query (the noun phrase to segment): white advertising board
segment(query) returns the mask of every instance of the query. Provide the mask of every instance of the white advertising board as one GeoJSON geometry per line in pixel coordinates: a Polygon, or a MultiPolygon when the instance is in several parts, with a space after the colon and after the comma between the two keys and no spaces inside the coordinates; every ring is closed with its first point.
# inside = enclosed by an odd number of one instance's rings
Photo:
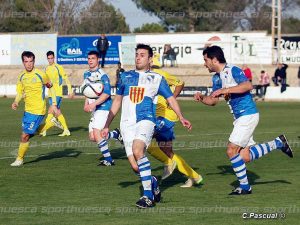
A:
{"type": "Polygon", "coordinates": [[[10,65],[11,63],[11,35],[0,35],[0,65],[10,65]]]}

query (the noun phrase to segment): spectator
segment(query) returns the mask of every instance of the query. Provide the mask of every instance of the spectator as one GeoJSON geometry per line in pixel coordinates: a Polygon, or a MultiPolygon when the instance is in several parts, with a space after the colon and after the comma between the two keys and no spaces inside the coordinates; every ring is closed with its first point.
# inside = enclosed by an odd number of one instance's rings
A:
{"type": "Polygon", "coordinates": [[[266,93],[267,88],[270,84],[270,78],[268,73],[263,70],[262,69],[259,80],[259,85],[257,85],[256,90],[256,95],[262,98],[263,101],[266,93]]]}
{"type": "Polygon", "coordinates": [[[287,64],[279,63],[278,62],[277,69],[275,71],[274,77],[272,77],[272,81],[274,82],[275,86],[279,86],[278,82],[279,83],[281,83],[281,93],[285,91],[286,89],[287,84],[286,83],[286,71],[288,67],[288,65],[287,64]]]}
{"type": "Polygon", "coordinates": [[[103,68],[105,63],[105,58],[107,51],[109,47],[109,42],[106,36],[104,35],[106,34],[101,34],[101,35],[98,40],[97,45],[97,50],[99,53],[99,58],[101,58],[101,68],[103,68]]]}
{"type": "Polygon", "coordinates": [[[298,85],[300,88],[300,67],[299,65],[298,74],[298,85]]]}
{"type": "Polygon", "coordinates": [[[164,46],[164,50],[162,58],[162,67],[164,67],[164,61],[166,60],[170,60],[171,62],[171,67],[175,66],[174,65],[174,61],[176,60],[176,54],[174,50],[171,46],[170,44],[165,44],[164,46]]]}
{"type": "Polygon", "coordinates": [[[252,82],[252,72],[249,67],[245,64],[243,64],[242,69],[244,73],[250,82],[252,82]]]}
{"type": "Polygon", "coordinates": [[[125,71],[122,67],[121,62],[118,62],[117,66],[118,64],[118,67],[116,71],[116,87],[118,83],[120,78],[120,75],[125,71]]]}

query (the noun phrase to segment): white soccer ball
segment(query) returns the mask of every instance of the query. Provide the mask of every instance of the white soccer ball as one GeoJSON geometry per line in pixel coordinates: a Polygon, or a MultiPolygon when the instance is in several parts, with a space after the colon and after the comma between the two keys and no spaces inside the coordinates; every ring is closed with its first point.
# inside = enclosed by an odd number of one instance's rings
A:
{"type": "Polygon", "coordinates": [[[101,80],[96,80],[94,81],[88,78],[85,80],[85,84],[81,87],[81,91],[84,96],[91,99],[95,99],[99,98],[99,97],[102,93],[104,89],[104,85],[101,80]]]}

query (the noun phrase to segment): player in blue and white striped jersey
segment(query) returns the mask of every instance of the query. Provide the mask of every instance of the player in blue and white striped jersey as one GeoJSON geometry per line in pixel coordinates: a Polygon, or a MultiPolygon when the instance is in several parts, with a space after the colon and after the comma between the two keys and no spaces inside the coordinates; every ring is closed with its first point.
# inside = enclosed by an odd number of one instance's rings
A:
{"type": "MultiPolygon", "coordinates": [[[[84,82],[87,82],[87,78],[93,81],[99,80],[103,82],[104,88],[103,92],[98,99],[92,99],[86,98],[84,108],[85,112],[92,112],[92,113],[89,125],[89,139],[96,142],[100,151],[105,159],[101,160],[99,165],[108,166],[115,165],[114,161],[111,156],[108,146],[107,140],[101,137],[100,133],[104,126],[110,109],[112,104],[111,94],[111,90],[110,81],[108,76],[103,70],[99,68],[99,55],[97,51],[90,51],[88,54],[88,61],[89,69],[84,74],[84,82]]],[[[118,129],[109,132],[108,138],[112,138],[119,139],[120,133],[118,129]]]]}
{"type": "Polygon", "coordinates": [[[250,92],[253,88],[252,84],[247,78],[242,70],[236,66],[227,64],[222,49],[216,45],[205,49],[203,53],[205,64],[209,71],[210,72],[215,72],[212,78],[213,84],[213,93],[209,96],[204,96],[199,93],[194,94],[195,100],[211,106],[217,104],[220,96],[224,96],[234,116],[233,130],[229,138],[229,142],[227,146],[227,154],[232,164],[233,169],[240,183],[239,187],[238,187],[229,194],[233,195],[252,194],[251,186],[248,181],[245,162],[249,162],[257,159],[267,154],[275,149],[279,149],[290,157],[293,157],[293,153],[284,135],[280,135],[270,142],[256,145],[253,139],[253,133],[259,121],[259,114],[250,92]]]}
{"type": "Polygon", "coordinates": [[[191,123],[183,117],[179,106],[165,79],[159,74],[150,71],[150,64],[152,61],[153,52],[151,47],[147,45],[139,44],[136,49],[136,54],[135,59],[136,69],[128,72],[123,72],[117,85],[117,92],[110,111],[105,127],[101,133],[104,138],[107,134],[109,125],[119,110],[122,104],[122,110],[120,126],[126,152],[130,163],[133,169],[140,177],[144,191],[142,196],[136,203],[136,207],[144,208],[153,207],[155,202],[160,201],[157,185],[157,179],[151,175],[151,171],[150,162],[144,152],[148,147],[151,141],[153,135],[156,118],[154,107],[154,102],[158,94],[166,98],[170,106],[177,114],[183,126],[191,130],[191,123]]]}

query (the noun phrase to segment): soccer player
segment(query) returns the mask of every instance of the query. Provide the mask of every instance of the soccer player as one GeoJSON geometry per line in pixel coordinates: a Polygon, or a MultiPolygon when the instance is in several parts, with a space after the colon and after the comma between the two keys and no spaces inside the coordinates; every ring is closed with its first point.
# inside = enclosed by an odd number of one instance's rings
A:
{"type": "Polygon", "coordinates": [[[122,105],[122,111],[120,125],[121,132],[127,156],[132,168],[140,177],[143,188],[143,195],[136,203],[136,207],[143,208],[153,207],[160,199],[160,194],[157,179],[151,175],[151,170],[150,163],[145,152],[151,141],[153,135],[156,117],[154,111],[154,98],[159,94],[166,98],[170,106],[177,114],[183,126],[191,129],[191,123],[183,117],[179,106],[164,78],[156,73],[150,71],[150,64],[152,61],[153,53],[152,48],[148,45],[138,44],[136,48],[135,63],[136,69],[122,73],[117,88],[116,97],[115,97],[104,128],[101,133],[104,138],[107,135],[109,126],[122,105]]]}
{"type": "Polygon", "coordinates": [[[240,185],[229,194],[231,195],[243,195],[252,193],[251,187],[248,181],[246,167],[245,163],[256,160],[276,149],[280,150],[291,158],[293,157],[293,153],[284,135],[280,135],[273,140],[262,144],[255,144],[253,137],[254,131],[259,121],[259,114],[250,92],[253,88],[252,84],[247,78],[242,70],[236,66],[227,64],[222,49],[218,46],[213,46],[211,47],[207,47],[203,52],[205,64],[204,65],[208,68],[209,72],[215,72],[212,78],[213,84],[213,93],[209,96],[204,96],[199,93],[194,94],[194,99],[199,102],[202,102],[203,104],[213,106],[217,104],[220,96],[224,96],[228,103],[234,117],[234,127],[229,139],[227,147],[227,155],[229,158],[240,185]]]}
{"type": "Polygon", "coordinates": [[[58,126],[61,124],[61,128],[63,129],[63,133],[62,133],[57,136],[70,136],[70,132],[67,125],[66,121],[60,109],[62,100],[63,91],[63,87],[62,85],[64,80],[67,85],[68,89],[68,94],[69,98],[73,98],[74,94],[72,90],[71,84],[65,72],[63,67],[55,62],[55,56],[53,51],[48,51],[46,54],[49,65],[47,66],[45,71],[48,77],[49,77],[53,84],[53,88],[55,89],[56,97],[57,109],[58,109],[56,114],[55,114],[53,109],[52,102],[53,101],[51,97],[49,97],[49,105],[48,114],[45,123],[40,129],[40,135],[42,136],[46,136],[46,131],[50,128],[55,125],[58,126]]]}
{"type": "MultiPolygon", "coordinates": [[[[111,96],[111,90],[110,81],[108,76],[99,66],[99,53],[96,51],[90,51],[88,54],[88,61],[89,69],[84,74],[84,80],[89,79],[93,81],[100,80],[104,83],[104,91],[97,100],[91,99],[86,98],[84,106],[84,111],[87,112],[92,112],[92,113],[89,125],[89,139],[94,142],[96,142],[101,153],[103,154],[104,160],[101,160],[99,165],[106,166],[111,166],[115,165],[115,163],[111,156],[108,146],[107,140],[106,140],[100,136],[100,132],[104,127],[112,103],[111,96]]],[[[113,138],[120,140],[120,133],[118,129],[116,129],[109,133],[108,139],[113,138]]]]}
{"type": "MultiPolygon", "coordinates": [[[[10,165],[16,167],[21,166],[23,163],[24,157],[29,147],[29,139],[34,136],[34,135],[44,118],[46,111],[45,90],[45,86],[50,88],[52,85],[49,79],[44,72],[34,68],[35,56],[32,52],[28,51],[24,51],[21,56],[22,60],[25,70],[19,75],[17,83],[17,94],[15,99],[11,106],[14,111],[18,108],[20,100],[24,97],[25,106],[25,110],[22,121],[22,125],[23,131],[21,135],[21,141],[19,147],[18,154],[16,160],[10,165]]],[[[53,109],[55,111],[57,111],[56,104],[56,99],[55,92],[52,87],[49,92],[54,100],[52,103],[53,109]]]]}
{"type": "MultiPolygon", "coordinates": [[[[158,144],[152,143],[148,150],[151,155],[165,164],[164,171],[162,178],[163,180],[170,176],[174,170],[177,165],[179,171],[188,177],[188,180],[180,187],[188,188],[201,183],[203,180],[202,176],[200,175],[190,167],[182,157],[174,153],[172,145],[174,138],[175,140],[174,128],[175,124],[178,120],[178,116],[176,114],[168,105],[167,100],[163,96],[159,95],[156,106],[156,115],[157,119],[154,136],[158,144]]],[[[182,90],[185,83],[165,71],[160,69],[160,63],[158,59],[158,55],[154,54],[153,61],[151,69],[154,72],[159,74],[165,78],[175,98],[179,95],[182,90]]]]}

